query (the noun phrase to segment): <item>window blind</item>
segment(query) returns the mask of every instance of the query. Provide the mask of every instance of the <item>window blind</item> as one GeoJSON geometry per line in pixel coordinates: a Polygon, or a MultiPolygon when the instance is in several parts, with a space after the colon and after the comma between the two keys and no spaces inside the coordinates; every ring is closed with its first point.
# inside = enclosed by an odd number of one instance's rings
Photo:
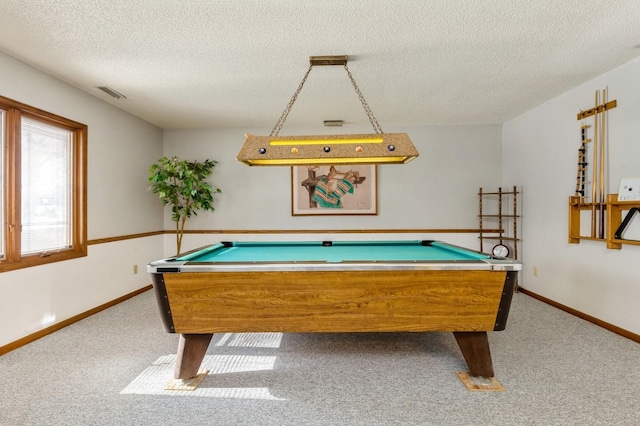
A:
{"type": "Polygon", "coordinates": [[[4,185],[5,179],[5,149],[6,143],[5,139],[6,119],[6,112],[0,109],[0,184],[0,259],[5,259],[6,255],[5,237],[6,207],[6,197],[5,190],[6,186],[4,185]]]}
{"type": "Polygon", "coordinates": [[[21,254],[43,253],[71,247],[71,240],[73,219],[72,214],[72,171],[73,135],[71,131],[29,118],[23,117],[21,127],[21,219],[22,223],[21,236],[21,254]]]}

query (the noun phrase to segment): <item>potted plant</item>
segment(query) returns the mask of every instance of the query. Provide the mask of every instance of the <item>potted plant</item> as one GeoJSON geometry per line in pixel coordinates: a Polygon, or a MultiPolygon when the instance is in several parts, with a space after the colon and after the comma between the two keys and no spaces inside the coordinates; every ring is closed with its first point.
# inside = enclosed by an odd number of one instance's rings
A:
{"type": "Polygon", "coordinates": [[[180,254],[186,220],[200,210],[207,211],[214,211],[214,193],[220,193],[221,189],[207,182],[206,178],[212,174],[212,170],[217,162],[208,159],[203,162],[182,160],[175,156],[170,158],[164,157],[150,167],[148,180],[151,184],[149,189],[162,200],[163,206],[171,205],[171,218],[176,224],[176,253],[180,254]]]}

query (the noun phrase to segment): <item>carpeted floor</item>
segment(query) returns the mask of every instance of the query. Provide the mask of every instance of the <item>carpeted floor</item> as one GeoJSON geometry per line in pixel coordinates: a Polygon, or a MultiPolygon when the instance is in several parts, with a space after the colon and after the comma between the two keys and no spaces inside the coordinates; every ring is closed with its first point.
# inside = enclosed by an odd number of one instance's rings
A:
{"type": "Polygon", "coordinates": [[[0,357],[0,425],[410,425],[640,425],[639,405],[640,395],[640,345],[519,293],[515,295],[507,330],[489,334],[496,377],[505,386],[506,392],[469,392],[455,374],[467,369],[452,333],[290,334],[271,333],[215,335],[203,365],[210,371],[196,391],[168,391],[163,388],[172,376],[178,337],[163,332],[152,292],[148,292],[0,357]]]}

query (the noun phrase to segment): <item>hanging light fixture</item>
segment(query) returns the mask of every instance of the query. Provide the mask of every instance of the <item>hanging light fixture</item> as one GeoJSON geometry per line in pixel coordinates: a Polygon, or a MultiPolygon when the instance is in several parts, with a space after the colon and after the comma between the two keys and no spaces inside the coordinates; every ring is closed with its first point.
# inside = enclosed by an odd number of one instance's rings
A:
{"type": "Polygon", "coordinates": [[[245,142],[237,157],[239,161],[251,166],[278,166],[336,164],[404,164],[419,156],[407,133],[384,133],[368,105],[347,66],[348,56],[311,56],[310,65],[299,86],[269,136],[256,136],[247,134],[245,142]],[[313,67],[321,65],[343,65],[372,125],[375,133],[370,134],[329,135],[277,136],[282,127],[313,67]]]}

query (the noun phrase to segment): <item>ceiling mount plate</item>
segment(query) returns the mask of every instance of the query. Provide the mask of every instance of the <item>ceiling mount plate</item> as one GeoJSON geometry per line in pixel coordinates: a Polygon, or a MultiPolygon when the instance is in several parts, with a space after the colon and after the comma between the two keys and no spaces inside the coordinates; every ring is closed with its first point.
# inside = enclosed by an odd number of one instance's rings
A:
{"type": "Polygon", "coordinates": [[[344,55],[340,56],[309,56],[310,65],[314,66],[337,65],[346,65],[348,60],[348,56],[344,55]]]}

